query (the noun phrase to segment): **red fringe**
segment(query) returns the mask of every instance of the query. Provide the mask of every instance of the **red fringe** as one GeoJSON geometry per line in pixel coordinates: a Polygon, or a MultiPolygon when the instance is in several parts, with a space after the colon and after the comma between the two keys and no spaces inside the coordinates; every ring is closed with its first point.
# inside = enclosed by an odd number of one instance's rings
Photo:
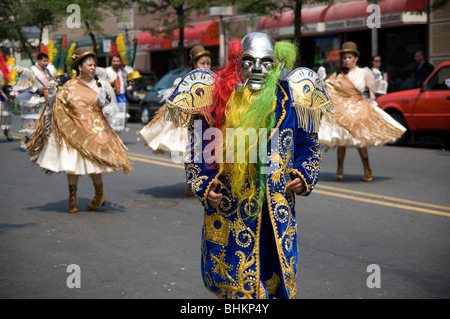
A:
{"type": "Polygon", "coordinates": [[[239,61],[239,57],[242,51],[241,40],[236,38],[231,44],[228,51],[228,63],[225,68],[219,71],[216,76],[215,81],[214,95],[217,99],[213,113],[214,122],[213,125],[218,128],[222,128],[225,123],[225,113],[226,105],[235,87],[235,84],[241,82],[238,73],[237,69],[239,61]]]}

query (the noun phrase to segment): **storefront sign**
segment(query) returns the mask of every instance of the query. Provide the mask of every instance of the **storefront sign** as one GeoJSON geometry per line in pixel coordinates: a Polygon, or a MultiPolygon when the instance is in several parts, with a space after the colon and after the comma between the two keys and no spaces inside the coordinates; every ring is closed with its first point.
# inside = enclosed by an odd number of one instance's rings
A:
{"type": "MultiPolygon", "coordinates": [[[[323,31],[326,32],[338,32],[354,30],[361,30],[369,28],[366,24],[367,17],[360,17],[358,18],[349,19],[343,20],[337,20],[324,23],[325,27],[323,31]]],[[[381,15],[380,19],[381,27],[384,27],[396,25],[400,25],[404,23],[403,14],[401,13],[393,13],[391,14],[381,15]]],[[[404,16],[407,17],[407,15],[404,16]]]]}

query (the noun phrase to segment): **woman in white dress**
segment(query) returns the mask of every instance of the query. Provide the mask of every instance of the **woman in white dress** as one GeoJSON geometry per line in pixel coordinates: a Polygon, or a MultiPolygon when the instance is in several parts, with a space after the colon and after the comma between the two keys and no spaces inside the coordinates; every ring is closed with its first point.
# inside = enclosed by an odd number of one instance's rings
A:
{"type": "MultiPolygon", "coordinates": [[[[126,173],[131,171],[132,167],[120,138],[110,126],[107,120],[107,116],[113,116],[117,108],[115,104],[114,92],[107,82],[96,77],[96,66],[95,53],[84,48],[78,48],[72,53],[73,69],[77,71],[77,76],[65,83],[61,90],[57,95],[52,108],[50,101],[35,126],[37,128],[30,139],[28,150],[32,162],[36,163],[48,172],[63,172],[67,174],[69,187],[69,212],[74,213],[78,211],[77,202],[77,192],[78,176],[83,175],[90,175],[95,189],[95,199],[87,206],[87,210],[96,210],[104,205],[106,198],[103,192],[102,174],[122,170],[126,173]]],[[[52,92],[49,88],[49,101],[52,92]]]]}
{"type": "Polygon", "coordinates": [[[367,147],[383,145],[402,136],[406,129],[378,107],[375,101],[373,75],[369,69],[359,68],[357,64],[360,54],[355,43],[351,42],[344,42],[340,54],[342,61],[342,71],[332,74],[325,82],[326,89],[337,111],[336,115],[329,120],[324,117],[321,122],[319,130],[319,142],[326,147],[337,147],[337,172],[334,180],[343,180],[344,160],[347,147],[357,147],[364,169],[363,181],[372,181],[373,177],[370,165],[367,147]]]}
{"type": "Polygon", "coordinates": [[[382,95],[387,94],[388,82],[388,73],[382,69],[381,64],[382,66],[382,59],[380,55],[376,55],[374,56],[373,56],[371,61],[372,65],[372,69],[371,69],[373,73],[375,81],[380,83],[379,84],[375,93],[375,97],[378,97],[382,95]]]}
{"type": "MultiPolygon", "coordinates": [[[[174,122],[167,118],[167,107],[165,103],[157,112],[152,120],[142,129],[137,133],[143,140],[146,146],[158,153],[166,153],[171,154],[173,158],[179,159],[184,158],[183,154],[185,153],[188,140],[187,128],[185,127],[177,126],[174,122]]],[[[190,63],[194,69],[201,68],[210,69],[211,63],[210,51],[205,50],[203,46],[199,45],[192,48],[190,52],[190,63]]],[[[170,95],[175,87],[179,84],[180,78],[179,78],[174,81],[172,88],[160,91],[161,101],[165,101],[170,95]]],[[[192,193],[189,187],[185,187],[185,195],[191,195],[192,193]]]]}

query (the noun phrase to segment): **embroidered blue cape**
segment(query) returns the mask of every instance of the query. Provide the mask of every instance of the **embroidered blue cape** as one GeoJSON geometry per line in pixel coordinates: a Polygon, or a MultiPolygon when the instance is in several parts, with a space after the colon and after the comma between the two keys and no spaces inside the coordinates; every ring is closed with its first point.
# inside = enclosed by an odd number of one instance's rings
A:
{"type": "MultiPolygon", "coordinates": [[[[269,173],[265,175],[266,191],[263,205],[259,212],[255,211],[256,203],[245,203],[238,205],[238,201],[231,193],[229,183],[223,175],[218,176],[217,169],[208,164],[202,156],[202,152],[210,141],[203,138],[203,134],[210,127],[202,116],[195,116],[189,129],[189,142],[185,165],[188,184],[204,207],[204,224],[202,232],[201,255],[201,269],[204,283],[208,290],[221,298],[294,298],[296,294],[298,252],[297,241],[297,224],[295,218],[295,195],[285,187],[291,178],[300,177],[306,186],[304,192],[296,195],[308,196],[317,184],[322,160],[317,134],[310,125],[303,128],[299,124],[298,97],[293,97],[292,83],[288,81],[279,81],[275,111],[276,115],[276,125],[274,133],[268,142],[269,173]],[[216,191],[224,195],[218,209],[211,208],[207,201],[207,195],[215,179],[219,184],[216,191]]],[[[319,97],[330,103],[321,83],[315,88],[323,91],[319,97]]]]}

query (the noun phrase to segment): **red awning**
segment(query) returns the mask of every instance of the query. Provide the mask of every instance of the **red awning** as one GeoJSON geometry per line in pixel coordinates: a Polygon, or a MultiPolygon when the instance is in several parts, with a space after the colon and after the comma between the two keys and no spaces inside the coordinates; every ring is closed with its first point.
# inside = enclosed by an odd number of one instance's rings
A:
{"type": "MultiPolygon", "coordinates": [[[[208,46],[215,45],[219,45],[219,22],[208,23],[198,24],[191,27],[184,27],[184,46],[189,48],[198,45],[203,45],[208,46]]],[[[163,34],[159,35],[153,35],[148,31],[141,32],[134,37],[137,39],[138,51],[151,51],[170,50],[178,47],[179,35],[179,30],[175,30],[171,38],[166,38],[163,34]]]]}
{"type": "MultiPolygon", "coordinates": [[[[285,11],[280,14],[276,14],[272,17],[273,16],[265,16],[259,21],[257,29],[260,30],[276,28],[294,26],[294,11],[285,11]]],[[[307,8],[302,9],[302,20],[303,24],[311,24],[320,22],[322,12],[323,12],[326,6],[319,6],[315,7],[307,8]]]]}
{"type": "MultiPolygon", "coordinates": [[[[302,9],[302,21],[305,26],[305,33],[311,32],[313,33],[325,31],[322,23],[341,20],[364,19],[355,25],[366,29],[365,20],[371,13],[371,11],[367,12],[369,4],[366,0],[359,0],[334,4],[329,6],[320,6],[305,8],[302,9]]],[[[293,11],[287,11],[280,14],[276,14],[272,17],[266,16],[261,18],[258,24],[257,30],[266,30],[276,35],[287,35],[291,31],[293,35],[293,30],[287,29],[294,26],[294,15],[293,11]],[[272,32],[275,30],[281,30],[284,28],[283,32],[272,32]]],[[[425,8],[428,0],[384,0],[379,3],[381,16],[387,17],[393,14],[400,14],[406,11],[415,11],[425,8]]],[[[347,27],[345,23],[340,29],[338,25],[330,25],[339,31],[343,29],[352,27],[351,23],[347,27]]],[[[402,23],[401,17],[396,19],[390,19],[396,22],[402,23]]],[[[382,20],[382,24],[385,21],[390,23],[389,19],[382,20]]]]}
{"type": "MultiPolygon", "coordinates": [[[[335,4],[328,7],[325,10],[322,22],[350,19],[355,18],[366,17],[370,15],[370,11],[367,13],[367,9],[370,4],[366,1],[361,0],[335,4]]],[[[386,0],[378,3],[381,15],[404,12],[407,11],[414,11],[426,8],[427,4],[427,0],[386,0]]]]}

